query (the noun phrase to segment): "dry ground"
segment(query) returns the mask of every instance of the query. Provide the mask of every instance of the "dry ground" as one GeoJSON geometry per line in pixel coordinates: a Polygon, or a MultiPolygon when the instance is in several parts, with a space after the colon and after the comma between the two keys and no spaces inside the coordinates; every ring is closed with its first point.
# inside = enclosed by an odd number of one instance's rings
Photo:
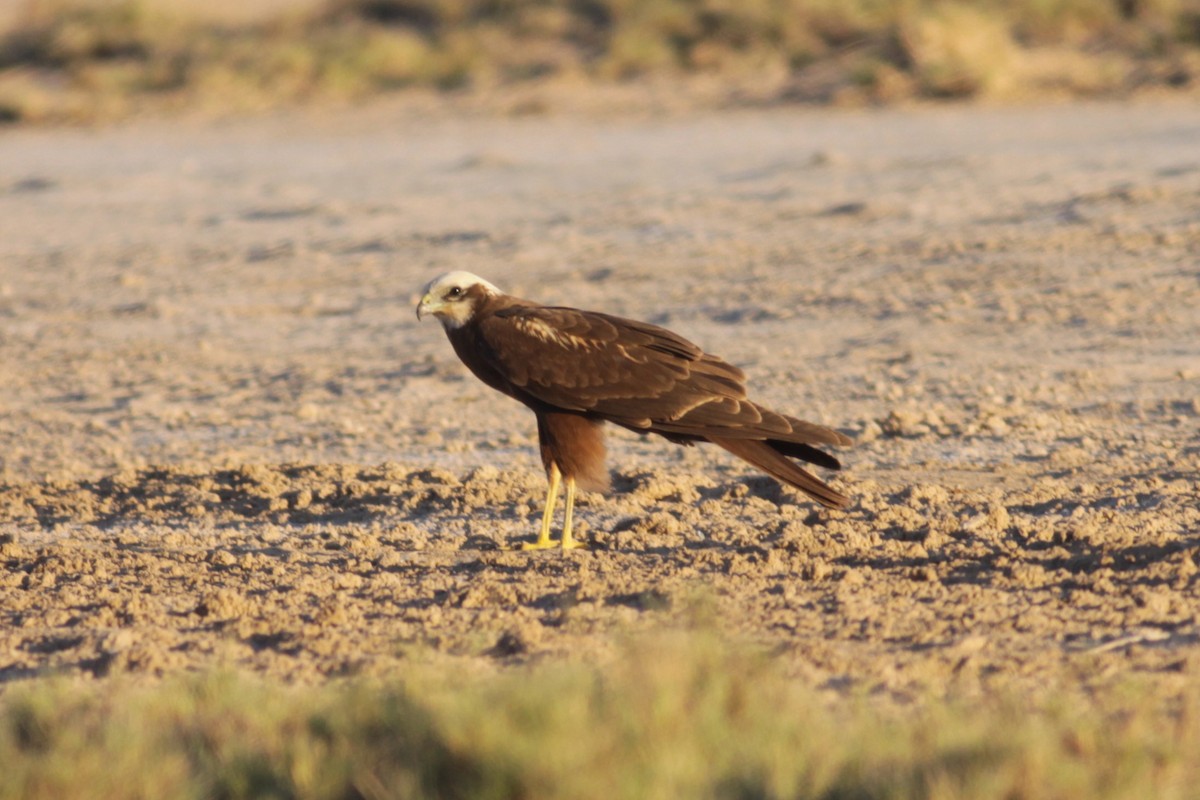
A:
{"type": "Polygon", "coordinates": [[[226,666],[306,682],[349,673],[394,674],[408,658],[449,658],[487,670],[551,657],[602,662],[627,633],[694,624],[771,648],[799,679],[832,691],[878,691],[885,697],[1067,686],[1089,691],[1148,676],[1166,703],[1200,672],[1200,506],[1200,110],[1174,105],[1076,105],[1033,109],[851,112],[764,110],[616,120],[580,115],[517,119],[415,113],[404,107],[187,126],[143,123],[105,131],[17,131],[4,133],[0,194],[0,683],[65,671],[83,678],[226,666]],[[611,434],[614,493],[582,498],[583,553],[504,551],[534,532],[543,492],[531,414],[465,375],[436,324],[418,325],[412,310],[421,284],[452,267],[474,270],[516,294],[662,322],[746,369],[757,399],[854,435],[838,485],[856,498],[847,512],[820,510],[719,452],[611,434]]]}

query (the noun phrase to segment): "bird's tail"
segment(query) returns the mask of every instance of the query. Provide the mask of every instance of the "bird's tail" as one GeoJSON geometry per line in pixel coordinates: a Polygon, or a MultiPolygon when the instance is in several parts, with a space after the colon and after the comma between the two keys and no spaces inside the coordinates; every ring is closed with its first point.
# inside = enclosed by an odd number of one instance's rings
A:
{"type": "Polygon", "coordinates": [[[789,455],[834,468],[839,466],[836,459],[814,448],[791,442],[769,442],[760,440],[714,437],[708,437],[710,441],[782,482],[798,489],[826,507],[841,508],[849,505],[849,498],[834,489],[790,460],[789,455]],[[794,448],[803,448],[805,454],[789,452],[794,448]],[[823,456],[827,461],[814,458],[815,453],[823,456]]]}

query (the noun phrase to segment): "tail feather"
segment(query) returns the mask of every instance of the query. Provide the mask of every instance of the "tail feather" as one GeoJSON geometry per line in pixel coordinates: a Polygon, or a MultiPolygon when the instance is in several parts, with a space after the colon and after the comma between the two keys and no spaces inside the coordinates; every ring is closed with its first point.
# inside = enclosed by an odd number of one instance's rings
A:
{"type": "Polygon", "coordinates": [[[843,434],[830,428],[782,414],[791,427],[791,435],[786,437],[788,441],[816,444],[824,444],[844,446],[852,444],[852,440],[843,434]]]}
{"type": "Polygon", "coordinates": [[[849,498],[834,489],[788,459],[778,446],[782,444],[795,447],[794,443],[770,443],[763,441],[709,436],[710,441],[782,482],[798,489],[826,507],[841,508],[849,504],[849,498]]]}

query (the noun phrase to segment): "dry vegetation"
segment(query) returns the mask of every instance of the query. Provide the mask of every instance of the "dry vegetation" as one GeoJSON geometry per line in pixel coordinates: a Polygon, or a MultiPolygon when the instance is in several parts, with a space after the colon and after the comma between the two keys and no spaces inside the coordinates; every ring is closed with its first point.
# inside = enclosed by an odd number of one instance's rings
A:
{"type": "Polygon", "coordinates": [[[1052,95],[1114,96],[1147,89],[1193,88],[1200,73],[1200,2],[1196,0],[911,0],[647,0],[573,0],[343,0],[272,2],[251,13],[235,4],[161,0],[31,0],[0,30],[0,118],[9,121],[89,121],[116,117],[146,109],[199,108],[223,112],[317,99],[353,100],[408,87],[485,91],[519,85],[625,83],[647,76],[713,76],[722,87],[716,101],[890,102],[914,98],[1014,99],[1052,95]]]}
{"type": "Polygon", "coordinates": [[[1197,703],[1189,699],[1169,723],[1140,703],[1136,687],[1102,713],[1093,707],[1028,709],[1012,699],[991,699],[965,707],[936,704],[898,710],[875,709],[865,700],[829,706],[763,656],[725,654],[712,637],[696,635],[630,643],[623,655],[604,671],[558,663],[521,671],[480,676],[414,656],[403,678],[386,684],[351,682],[307,690],[222,675],[176,679],[157,685],[117,684],[100,693],[66,684],[15,687],[0,706],[0,760],[6,765],[0,798],[327,797],[792,798],[1087,798],[1186,797],[1200,778],[1193,754],[1200,745],[1197,703]]]}

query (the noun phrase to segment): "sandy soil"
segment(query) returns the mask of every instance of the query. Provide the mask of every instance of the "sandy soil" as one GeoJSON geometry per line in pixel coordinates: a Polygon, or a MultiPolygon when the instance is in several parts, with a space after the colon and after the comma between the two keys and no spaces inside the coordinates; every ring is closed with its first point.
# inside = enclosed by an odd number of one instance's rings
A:
{"type": "Polygon", "coordinates": [[[8,131],[0,144],[0,685],[61,671],[87,678],[222,666],[305,681],[346,674],[397,672],[412,657],[460,658],[487,670],[547,658],[602,660],[629,633],[694,624],[770,648],[798,677],[835,692],[869,690],[896,697],[1068,684],[1091,689],[1150,674],[1167,697],[1200,674],[1200,503],[1200,110],[1167,104],[837,112],[760,110],[620,119],[417,114],[402,108],[203,124],[140,123],[108,131],[8,131]],[[455,267],[478,272],[516,294],[664,323],[744,368],[760,401],[855,436],[836,484],[856,498],[847,512],[821,510],[720,452],[611,432],[612,494],[584,496],[578,514],[590,552],[529,554],[502,550],[534,534],[544,491],[530,413],[468,377],[434,322],[416,323],[416,291],[430,276],[455,267]]]}

